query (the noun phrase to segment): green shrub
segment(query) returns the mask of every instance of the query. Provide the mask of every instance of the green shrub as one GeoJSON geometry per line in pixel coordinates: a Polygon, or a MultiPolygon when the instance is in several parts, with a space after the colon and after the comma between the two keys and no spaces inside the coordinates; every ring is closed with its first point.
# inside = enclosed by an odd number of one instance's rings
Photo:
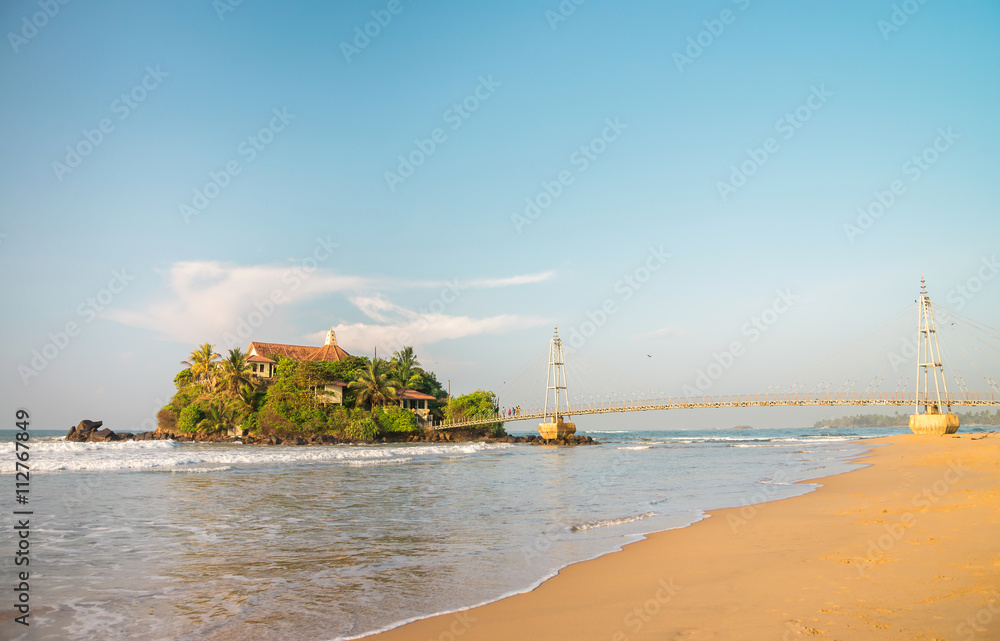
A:
{"type": "Polygon", "coordinates": [[[260,433],[267,435],[283,435],[297,430],[295,425],[279,414],[271,408],[272,407],[267,406],[256,415],[260,433]]]}
{"type": "Polygon", "coordinates": [[[379,427],[374,418],[369,415],[363,418],[352,418],[345,431],[346,435],[351,438],[370,440],[374,440],[378,435],[378,431],[379,427]]]}
{"type": "Polygon", "coordinates": [[[205,416],[196,402],[187,406],[181,411],[178,419],[177,426],[180,431],[186,433],[192,433],[197,431],[197,425],[205,416]]]}
{"type": "Polygon", "coordinates": [[[420,433],[421,431],[417,424],[417,419],[414,413],[404,409],[394,406],[380,408],[377,413],[376,420],[382,434],[388,434],[392,433],[401,434],[409,434],[420,433]]]}
{"type": "Polygon", "coordinates": [[[174,431],[177,429],[178,419],[178,412],[169,404],[165,406],[158,412],[157,417],[158,428],[161,428],[166,431],[174,431]]]}

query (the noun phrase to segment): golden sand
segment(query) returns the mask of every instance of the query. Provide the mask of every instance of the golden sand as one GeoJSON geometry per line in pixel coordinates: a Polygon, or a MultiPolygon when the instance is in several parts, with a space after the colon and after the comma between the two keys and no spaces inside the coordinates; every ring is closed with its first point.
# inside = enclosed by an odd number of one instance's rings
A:
{"type": "Polygon", "coordinates": [[[946,436],[901,435],[865,442],[882,445],[860,460],[871,466],[818,481],[822,487],[806,495],[748,507],[713,511],[710,518],[685,528],[657,533],[616,553],[569,566],[535,590],[463,612],[432,617],[369,638],[379,640],[517,641],[538,639],[576,641],[701,640],[974,640],[1000,639],[1000,436],[976,439],[961,434],[946,436]]]}

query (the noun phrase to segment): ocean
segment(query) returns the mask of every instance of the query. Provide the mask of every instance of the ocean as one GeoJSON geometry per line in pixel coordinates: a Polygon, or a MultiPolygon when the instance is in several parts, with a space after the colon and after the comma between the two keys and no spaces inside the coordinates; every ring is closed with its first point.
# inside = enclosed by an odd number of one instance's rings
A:
{"type": "Polygon", "coordinates": [[[428,615],[465,608],[531,589],[566,565],[612,552],[650,532],[682,527],[706,517],[704,511],[790,497],[811,491],[816,485],[795,483],[857,468],[850,460],[868,449],[860,440],[908,431],[904,428],[831,429],[827,428],[585,432],[603,444],[563,448],[480,443],[337,446],[254,446],[156,441],[86,444],[62,442],[61,433],[34,430],[30,444],[30,502],[15,505],[13,430],[0,432],[0,471],[7,484],[0,552],[4,560],[5,598],[0,604],[4,638],[42,640],[328,640],[358,637],[428,615]],[[30,508],[30,629],[13,623],[14,552],[19,544],[11,512],[30,508]]]}

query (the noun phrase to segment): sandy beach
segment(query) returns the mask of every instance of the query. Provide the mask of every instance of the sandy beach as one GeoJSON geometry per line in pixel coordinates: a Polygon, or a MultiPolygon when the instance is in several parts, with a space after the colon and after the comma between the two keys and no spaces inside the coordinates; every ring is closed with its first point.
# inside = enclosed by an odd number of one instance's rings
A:
{"type": "Polygon", "coordinates": [[[866,442],[874,449],[860,460],[869,467],[815,481],[821,487],[803,496],[746,507],[712,511],[710,517],[689,527],[654,534],[615,553],[570,566],[533,591],[462,612],[427,618],[369,638],[381,641],[565,639],[623,641],[645,639],[689,641],[777,639],[898,640],[1000,639],[1000,437],[901,435],[866,442]]]}

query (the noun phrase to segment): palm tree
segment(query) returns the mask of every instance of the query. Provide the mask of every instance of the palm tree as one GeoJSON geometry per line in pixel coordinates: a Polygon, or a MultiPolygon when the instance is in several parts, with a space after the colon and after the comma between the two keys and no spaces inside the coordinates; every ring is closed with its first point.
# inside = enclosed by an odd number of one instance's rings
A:
{"type": "Polygon", "coordinates": [[[238,395],[245,405],[253,411],[256,398],[256,394],[252,385],[248,384],[240,387],[238,395]]]}
{"type": "Polygon", "coordinates": [[[198,431],[215,432],[224,432],[229,430],[229,428],[234,426],[235,420],[235,416],[232,410],[221,403],[212,403],[207,409],[206,416],[197,425],[198,431]]]}
{"type": "Polygon", "coordinates": [[[221,363],[221,382],[224,390],[234,396],[238,396],[243,387],[248,386],[252,389],[256,384],[257,380],[253,374],[245,353],[240,348],[230,349],[228,357],[221,363]]]}
{"type": "Polygon", "coordinates": [[[210,390],[214,389],[216,371],[219,364],[220,355],[214,352],[214,345],[206,343],[201,345],[198,349],[192,351],[189,361],[182,361],[191,371],[193,380],[204,385],[210,390]]]}
{"type": "Polygon", "coordinates": [[[390,379],[388,363],[382,359],[376,358],[369,363],[367,368],[361,372],[357,380],[349,383],[348,387],[353,390],[357,390],[356,402],[367,406],[373,411],[377,406],[384,405],[397,399],[397,388],[390,379]]]}
{"type": "Polygon", "coordinates": [[[409,388],[419,382],[422,370],[420,364],[417,360],[412,346],[404,346],[402,350],[394,352],[392,363],[392,378],[399,388],[409,388]]]}

